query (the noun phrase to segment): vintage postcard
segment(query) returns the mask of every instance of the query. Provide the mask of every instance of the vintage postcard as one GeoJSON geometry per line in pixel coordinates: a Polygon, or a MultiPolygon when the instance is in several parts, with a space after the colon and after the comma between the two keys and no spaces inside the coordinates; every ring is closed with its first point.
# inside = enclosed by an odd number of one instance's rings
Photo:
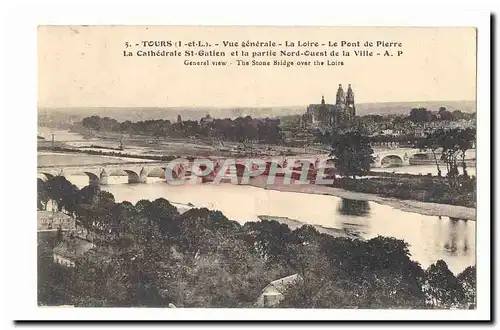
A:
{"type": "Polygon", "coordinates": [[[42,26],[38,26],[37,239],[37,302],[41,309],[52,306],[81,307],[117,307],[271,309],[334,309],[475,310],[477,306],[477,204],[477,28],[468,27],[198,26],[42,26]]]}

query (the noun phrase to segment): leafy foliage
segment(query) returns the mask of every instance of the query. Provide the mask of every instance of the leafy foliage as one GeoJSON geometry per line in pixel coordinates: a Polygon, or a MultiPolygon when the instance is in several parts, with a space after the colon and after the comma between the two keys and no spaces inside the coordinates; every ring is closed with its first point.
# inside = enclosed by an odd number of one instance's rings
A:
{"type": "Polygon", "coordinates": [[[457,276],[457,278],[463,290],[465,298],[465,304],[469,306],[469,308],[473,308],[476,304],[476,266],[469,266],[462,272],[457,276]]]}
{"type": "Polygon", "coordinates": [[[431,265],[425,272],[425,285],[424,290],[431,304],[438,307],[445,306],[456,306],[464,300],[464,292],[462,287],[458,280],[448,268],[446,264],[443,260],[438,260],[435,264],[431,265]]]}
{"type": "Polygon", "coordinates": [[[373,151],[368,138],[356,131],[350,131],[343,134],[337,135],[333,137],[332,149],[331,156],[334,156],[333,161],[340,174],[346,176],[350,176],[354,177],[368,173],[370,169],[370,165],[374,162],[373,151]]]}
{"type": "MultiPolygon", "coordinates": [[[[44,250],[39,245],[39,304],[68,304],[79,306],[129,307],[134,306],[163,307],[171,303],[180,307],[253,307],[262,290],[272,281],[297,272],[303,278],[288,289],[280,307],[308,308],[407,308],[470,306],[475,303],[475,268],[469,267],[456,278],[441,260],[425,271],[411,259],[407,243],[401,240],[380,236],[366,241],[335,237],[320,233],[312,226],[303,226],[294,230],[276,221],[247,222],[244,226],[228,219],[220,212],[206,209],[192,209],[182,214],[169,202],[162,198],[153,201],[141,200],[134,205],[128,202],[116,203],[110,193],[88,187],[75,191],[60,178],[55,179],[57,184],[49,184],[74,193],[71,202],[60,198],[60,206],[66,210],[71,204],[81,225],[95,234],[97,247],[76,263],[75,269],[64,269],[51,262],[50,249],[44,250]]],[[[57,198],[61,195],[53,189],[50,196],[57,198]]],[[[57,243],[57,235],[51,243],[43,243],[52,246],[57,243]]]]}
{"type": "Polygon", "coordinates": [[[416,146],[422,150],[430,150],[432,151],[439,176],[441,176],[441,171],[439,167],[439,161],[443,161],[446,165],[449,181],[451,186],[458,187],[459,183],[457,179],[459,175],[458,167],[461,160],[461,163],[464,176],[468,177],[465,160],[467,150],[471,149],[476,139],[476,133],[474,129],[469,128],[463,129],[458,128],[446,130],[441,129],[428,133],[424,140],[420,141],[416,146]],[[438,158],[437,152],[441,152],[441,157],[438,158]]]}

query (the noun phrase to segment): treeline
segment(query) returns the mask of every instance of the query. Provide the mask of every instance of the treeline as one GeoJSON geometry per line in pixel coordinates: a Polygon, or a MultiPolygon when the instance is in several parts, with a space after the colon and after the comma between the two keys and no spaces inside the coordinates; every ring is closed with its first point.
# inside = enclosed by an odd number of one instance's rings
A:
{"type": "Polygon", "coordinates": [[[434,111],[423,108],[412,108],[407,116],[401,115],[395,116],[384,116],[372,114],[359,117],[359,121],[367,123],[383,123],[389,121],[391,121],[396,124],[403,123],[409,121],[416,123],[420,123],[440,121],[447,121],[470,120],[476,117],[476,113],[471,113],[463,112],[460,110],[449,111],[444,107],[440,107],[438,111],[434,111]]]}
{"type": "Polygon", "coordinates": [[[445,121],[455,121],[464,119],[468,120],[470,119],[474,119],[476,115],[475,113],[465,113],[459,110],[449,111],[444,107],[440,107],[437,112],[432,111],[425,108],[415,108],[411,109],[410,114],[404,119],[415,122],[445,121]]]}
{"type": "Polygon", "coordinates": [[[83,118],[82,124],[85,128],[97,131],[113,132],[126,134],[145,135],[161,137],[187,138],[191,137],[215,139],[224,141],[241,142],[258,142],[276,144],[282,141],[283,137],[280,127],[280,119],[262,119],[253,118],[249,116],[232,119],[215,119],[208,116],[198,121],[189,120],[183,121],[179,118],[178,122],[173,122],[163,119],[134,122],[129,121],[119,122],[112,118],[95,116],[83,118]]]}
{"type": "Polygon", "coordinates": [[[296,273],[303,279],[289,289],[279,307],[309,308],[467,308],[475,306],[475,267],[469,267],[456,277],[448,268],[445,262],[439,261],[425,270],[417,263],[411,260],[407,243],[401,240],[380,236],[366,241],[335,237],[319,233],[315,228],[306,225],[294,230],[275,221],[249,222],[243,225],[228,219],[220,212],[206,209],[192,209],[180,215],[174,206],[162,197],[154,201],[140,200],[134,205],[128,202],[116,203],[112,195],[95,187],[76,188],[63,177],[55,177],[44,183],[39,183],[39,197],[45,194],[43,201],[53,200],[60,210],[76,217],[78,225],[94,232],[98,235],[96,252],[79,261],[74,269],[66,269],[51,263],[39,263],[39,303],[44,305],[65,304],[79,306],[132,307],[165,307],[172,303],[178,307],[253,307],[263,288],[271,281],[296,273]]]}

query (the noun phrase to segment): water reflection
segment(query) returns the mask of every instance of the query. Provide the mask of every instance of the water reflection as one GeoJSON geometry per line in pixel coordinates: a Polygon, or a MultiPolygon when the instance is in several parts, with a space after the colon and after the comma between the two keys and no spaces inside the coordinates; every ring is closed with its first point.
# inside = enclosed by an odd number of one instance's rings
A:
{"type": "Polygon", "coordinates": [[[354,200],[350,199],[342,198],[339,204],[338,210],[341,214],[345,215],[358,216],[368,216],[370,210],[370,206],[368,202],[369,201],[359,200],[354,200]]]}
{"type": "MultiPolygon", "coordinates": [[[[436,165],[412,165],[408,166],[379,168],[372,168],[371,170],[375,172],[388,172],[397,173],[418,174],[427,175],[429,172],[433,175],[437,175],[438,171],[436,165]]],[[[467,166],[467,171],[469,175],[476,175],[476,167],[467,166]]],[[[443,176],[447,174],[447,173],[446,167],[440,167],[443,176]]],[[[462,170],[460,167],[459,170],[460,174],[462,174],[462,170]]]]}
{"type": "Polygon", "coordinates": [[[461,258],[464,257],[470,257],[474,255],[474,237],[471,233],[475,226],[475,222],[468,222],[467,220],[450,217],[440,217],[440,223],[436,227],[435,236],[435,241],[441,243],[434,246],[436,253],[440,253],[448,256],[461,258]]]}
{"type": "Polygon", "coordinates": [[[341,227],[345,232],[353,234],[357,236],[365,236],[370,228],[370,221],[369,217],[370,209],[370,204],[368,201],[360,200],[355,200],[343,198],[338,203],[337,213],[343,216],[340,223],[341,227]]]}
{"type": "Polygon", "coordinates": [[[455,218],[450,217],[449,220],[449,224],[448,236],[446,241],[443,247],[447,252],[448,254],[452,256],[456,256],[457,254],[457,223],[459,220],[455,218]]]}

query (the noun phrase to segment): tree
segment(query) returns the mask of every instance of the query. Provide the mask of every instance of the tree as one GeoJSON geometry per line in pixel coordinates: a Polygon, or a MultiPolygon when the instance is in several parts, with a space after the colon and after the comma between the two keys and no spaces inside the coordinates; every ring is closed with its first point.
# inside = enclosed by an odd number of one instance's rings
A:
{"type": "Polygon", "coordinates": [[[449,111],[444,107],[440,107],[438,112],[439,116],[439,119],[445,121],[449,121],[454,119],[452,113],[449,111]]]}
{"type": "Polygon", "coordinates": [[[168,217],[170,218],[179,214],[177,208],[170,203],[170,202],[163,198],[159,198],[155,200],[149,205],[149,216],[153,219],[159,219],[163,218],[168,217]]]}
{"type": "Polygon", "coordinates": [[[92,185],[88,185],[81,189],[78,193],[78,200],[79,204],[93,205],[97,203],[98,202],[98,198],[100,191],[101,191],[99,186],[92,185]]]}
{"type": "Polygon", "coordinates": [[[111,211],[112,216],[113,220],[113,231],[121,235],[125,233],[130,233],[130,225],[136,215],[137,217],[136,211],[134,205],[129,202],[125,201],[114,205],[111,211]]]}
{"type": "Polygon", "coordinates": [[[142,199],[137,202],[136,203],[135,208],[137,213],[143,214],[144,215],[148,217],[151,204],[151,201],[142,199]]]}
{"type": "MultiPolygon", "coordinates": [[[[442,149],[442,160],[446,163],[447,167],[449,180],[452,187],[457,187],[458,183],[457,178],[459,174],[458,169],[457,159],[460,155],[462,159],[462,166],[464,170],[466,169],[465,160],[465,154],[468,149],[472,148],[472,145],[475,139],[475,130],[471,129],[462,129],[458,128],[445,131],[442,132],[439,140],[438,141],[442,149]]],[[[465,171],[464,175],[466,175],[465,171]]]]}
{"type": "Polygon", "coordinates": [[[467,114],[462,112],[461,110],[455,110],[452,112],[453,120],[456,120],[467,119],[467,114]]]}
{"type": "Polygon", "coordinates": [[[227,235],[232,235],[239,230],[240,226],[237,222],[229,220],[219,211],[211,211],[205,208],[199,209],[192,209],[182,214],[177,216],[173,219],[162,222],[162,228],[170,240],[178,245],[182,251],[187,252],[193,256],[202,251],[206,252],[218,250],[220,244],[223,237],[227,235]]]}
{"type": "Polygon", "coordinates": [[[373,150],[371,147],[369,139],[365,136],[355,131],[349,131],[349,132],[339,135],[333,137],[332,151],[330,155],[334,157],[333,160],[335,166],[341,175],[346,176],[352,176],[355,180],[356,176],[367,174],[370,170],[370,166],[374,161],[373,155],[373,150]]]}
{"type": "Polygon", "coordinates": [[[439,165],[439,161],[436,152],[438,149],[442,148],[443,144],[443,140],[446,134],[444,130],[440,129],[435,131],[427,133],[424,139],[420,140],[417,144],[417,148],[423,151],[428,149],[432,152],[435,163],[439,177],[441,177],[441,171],[439,165]]]}
{"type": "Polygon", "coordinates": [[[464,291],[464,305],[467,307],[474,307],[476,303],[476,266],[469,266],[457,276],[457,278],[464,291]]]}
{"type": "Polygon", "coordinates": [[[115,202],[114,196],[110,193],[106,191],[99,191],[97,199],[98,199],[98,203],[99,207],[107,208],[111,208],[114,206],[115,202]]]}
{"type": "Polygon", "coordinates": [[[47,190],[47,186],[45,182],[42,179],[38,178],[37,181],[37,209],[40,210],[46,210],[48,201],[49,201],[49,195],[47,190]]]}
{"type": "Polygon", "coordinates": [[[467,129],[461,130],[457,134],[459,149],[461,153],[463,175],[467,177],[468,175],[466,169],[465,157],[466,155],[467,150],[472,149],[472,147],[476,139],[476,134],[475,129],[469,128],[465,128],[467,129]]]}
{"type": "Polygon", "coordinates": [[[304,225],[292,231],[290,235],[290,241],[294,243],[295,244],[312,244],[317,243],[320,237],[320,234],[313,226],[309,225],[304,225]]]}
{"type": "Polygon", "coordinates": [[[443,260],[438,260],[436,263],[431,265],[425,272],[425,278],[424,291],[431,304],[436,307],[448,307],[446,308],[457,306],[464,298],[464,292],[462,286],[443,260]]]}
{"type": "Polygon", "coordinates": [[[171,230],[173,222],[174,217],[179,215],[177,208],[164,198],[158,198],[151,203],[148,207],[148,211],[147,215],[150,220],[158,225],[163,234],[167,234],[167,232],[171,230]]]}
{"type": "Polygon", "coordinates": [[[64,209],[69,212],[73,212],[75,208],[77,199],[78,188],[70,182],[63,176],[56,176],[46,181],[46,188],[49,199],[53,200],[56,204],[57,208],[60,212],[64,209]]]}
{"type": "Polygon", "coordinates": [[[428,122],[430,118],[431,112],[424,108],[415,108],[411,109],[410,114],[408,117],[409,121],[420,123],[424,122],[428,122]]]}
{"type": "Polygon", "coordinates": [[[61,226],[59,225],[57,229],[56,240],[57,243],[60,243],[63,239],[63,234],[61,226]]]}
{"type": "Polygon", "coordinates": [[[285,255],[286,253],[285,249],[290,239],[290,228],[285,224],[281,224],[274,220],[270,221],[266,220],[262,220],[259,222],[250,222],[245,224],[243,228],[247,235],[248,239],[255,248],[259,255],[265,260],[271,260],[273,261],[286,259],[285,255]]]}

